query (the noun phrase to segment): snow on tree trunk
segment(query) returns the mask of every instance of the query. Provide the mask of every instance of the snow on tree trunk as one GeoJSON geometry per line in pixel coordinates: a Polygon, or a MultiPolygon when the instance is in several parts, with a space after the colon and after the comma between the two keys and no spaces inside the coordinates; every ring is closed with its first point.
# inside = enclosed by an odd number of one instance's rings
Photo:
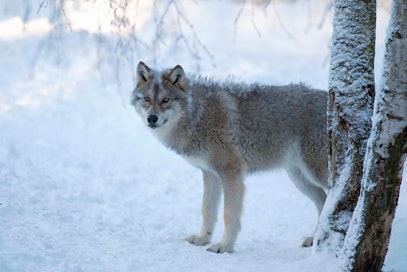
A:
{"type": "Polygon", "coordinates": [[[374,63],[376,7],[375,1],[357,0],[335,0],[334,5],[334,27],[332,40],[329,91],[328,114],[328,134],[330,139],[329,152],[329,167],[330,173],[329,180],[330,188],[326,202],[320,218],[320,223],[314,241],[314,251],[320,251],[328,247],[336,252],[341,248],[359,195],[362,176],[363,163],[367,140],[370,134],[374,94],[374,63]]]}
{"type": "Polygon", "coordinates": [[[388,248],[392,223],[394,218],[402,177],[403,166],[407,153],[407,0],[394,0],[392,8],[392,12],[387,34],[386,51],[384,60],[383,85],[376,96],[375,107],[373,118],[373,130],[368,142],[367,152],[365,160],[361,194],[356,208],[344,243],[343,254],[344,266],[342,271],[381,271],[388,248]]]}

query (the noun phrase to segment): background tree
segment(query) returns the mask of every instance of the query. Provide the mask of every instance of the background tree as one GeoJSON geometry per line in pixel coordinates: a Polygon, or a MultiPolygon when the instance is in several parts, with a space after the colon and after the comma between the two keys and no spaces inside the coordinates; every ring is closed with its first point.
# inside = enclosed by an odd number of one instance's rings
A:
{"type": "Polygon", "coordinates": [[[407,0],[398,0],[393,2],[391,17],[388,28],[382,85],[377,91],[373,119],[373,129],[369,140],[365,159],[361,193],[345,240],[344,249],[345,269],[353,271],[381,271],[388,248],[392,224],[395,214],[400,189],[403,167],[407,152],[407,0]]]}
{"type": "MultiPolygon", "coordinates": [[[[324,213],[327,224],[321,224],[316,240],[317,249],[321,249],[325,243],[342,259],[342,271],[381,271],[387,251],[390,238],[391,227],[394,217],[400,189],[403,166],[407,152],[407,0],[397,1],[393,1],[391,19],[389,23],[382,85],[376,95],[372,127],[363,166],[363,176],[360,171],[361,167],[360,160],[369,130],[358,130],[361,144],[357,156],[353,155],[355,134],[349,135],[355,125],[346,120],[354,121],[348,115],[358,118],[368,115],[371,106],[370,99],[365,109],[353,106],[352,100],[357,101],[355,105],[363,105],[365,91],[363,87],[357,92],[358,88],[348,89],[349,73],[356,73],[355,81],[363,74],[372,75],[373,64],[365,61],[373,54],[371,46],[364,46],[365,39],[371,42],[374,36],[374,25],[375,4],[362,1],[336,1],[333,45],[331,64],[331,80],[329,116],[331,143],[330,180],[333,184],[324,213]],[[358,61],[352,62],[348,50],[361,55],[353,55],[358,61]],[[364,17],[368,20],[353,21],[363,16],[360,11],[371,15],[364,17]],[[356,35],[361,37],[359,47],[352,38],[356,35]],[[350,68],[345,65],[348,61],[353,64],[350,68]],[[349,41],[342,43],[337,41],[342,39],[349,41]],[[362,184],[359,196],[359,180],[362,184]],[[343,99],[338,100],[338,93],[341,98],[345,95],[343,99]],[[359,25],[353,29],[352,24],[359,25]],[[356,71],[365,71],[368,73],[360,73],[356,71]],[[349,109],[356,110],[351,113],[349,109]]],[[[369,82],[364,79],[362,86],[368,86],[369,82]]],[[[371,92],[368,87],[367,96],[370,97],[371,92]]],[[[363,124],[368,125],[365,119],[363,124]]]]}
{"type": "Polygon", "coordinates": [[[343,241],[354,209],[359,195],[365,150],[371,127],[371,120],[374,96],[374,74],[376,2],[360,0],[336,0],[334,4],[334,26],[332,38],[329,87],[328,118],[329,154],[329,183],[331,187],[324,209],[321,215],[321,222],[315,238],[315,243],[319,249],[326,247],[336,250],[342,247],[343,241]]]}

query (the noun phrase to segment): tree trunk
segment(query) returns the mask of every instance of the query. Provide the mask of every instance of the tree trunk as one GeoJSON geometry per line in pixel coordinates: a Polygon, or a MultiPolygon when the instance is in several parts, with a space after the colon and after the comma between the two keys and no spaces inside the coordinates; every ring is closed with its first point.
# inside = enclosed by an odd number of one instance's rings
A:
{"type": "Polygon", "coordinates": [[[388,28],[388,35],[386,43],[386,51],[384,60],[383,85],[376,97],[375,109],[373,117],[373,129],[368,144],[364,167],[364,171],[361,194],[345,240],[343,256],[344,260],[344,271],[381,271],[388,248],[392,223],[394,218],[402,177],[403,166],[407,153],[407,0],[393,0],[391,19],[388,28]]]}
{"type": "Polygon", "coordinates": [[[329,183],[331,187],[323,210],[320,219],[320,223],[314,241],[314,250],[319,251],[327,247],[338,251],[342,247],[344,238],[347,231],[352,214],[357,202],[360,191],[360,182],[362,178],[363,163],[367,140],[370,134],[374,94],[374,64],[375,42],[376,1],[368,0],[335,0],[334,5],[334,27],[332,39],[328,111],[328,135],[330,139],[329,152],[329,183]]]}

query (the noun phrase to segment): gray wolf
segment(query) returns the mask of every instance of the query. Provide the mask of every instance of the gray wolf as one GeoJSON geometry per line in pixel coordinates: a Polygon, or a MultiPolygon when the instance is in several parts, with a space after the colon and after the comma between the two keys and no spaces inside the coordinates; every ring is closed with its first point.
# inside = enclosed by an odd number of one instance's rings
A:
{"type": "MultiPolygon", "coordinates": [[[[224,194],[224,233],[221,241],[209,247],[208,251],[217,253],[232,252],[241,226],[240,221],[243,203],[244,187],[244,176],[253,172],[276,168],[284,168],[298,189],[311,199],[320,214],[326,198],[328,172],[327,167],[327,146],[326,123],[327,92],[312,89],[303,85],[269,86],[228,82],[219,83],[212,80],[195,76],[186,76],[182,67],[178,65],[171,69],[160,71],[153,70],[140,61],[137,68],[137,85],[132,94],[132,102],[137,112],[152,132],[164,145],[173,150],[193,165],[201,169],[203,173],[204,189],[202,207],[203,222],[199,234],[190,236],[186,240],[195,245],[205,245],[209,243],[214,230],[222,189],[224,194]]],[[[312,246],[313,236],[306,238],[302,246],[312,246]]]]}

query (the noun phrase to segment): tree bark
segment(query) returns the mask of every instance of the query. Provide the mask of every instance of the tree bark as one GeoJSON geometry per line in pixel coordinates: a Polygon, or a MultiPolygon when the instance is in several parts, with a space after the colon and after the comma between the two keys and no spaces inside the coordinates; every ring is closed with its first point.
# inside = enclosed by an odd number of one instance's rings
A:
{"type": "Polygon", "coordinates": [[[343,256],[344,260],[344,271],[381,271],[388,248],[392,224],[395,214],[402,177],[403,166],[407,153],[407,0],[393,0],[391,17],[388,29],[388,34],[384,61],[383,84],[376,96],[375,108],[373,118],[373,129],[368,144],[364,167],[361,194],[345,240],[343,256]]]}
{"type": "Polygon", "coordinates": [[[369,0],[335,0],[334,5],[334,27],[332,40],[328,108],[328,135],[330,140],[329,151],[329,183],[331,187],[328,193],[327,201],[321,214],[319,226],[314,239],[314,251],[319,251],[327,247],[336,251],[341,249],[360,191],[360,182],[362,178],[363,163],[367,140],[370,134],[374,95],[374,64],[375,42],[376,1],[369,0]]]}

